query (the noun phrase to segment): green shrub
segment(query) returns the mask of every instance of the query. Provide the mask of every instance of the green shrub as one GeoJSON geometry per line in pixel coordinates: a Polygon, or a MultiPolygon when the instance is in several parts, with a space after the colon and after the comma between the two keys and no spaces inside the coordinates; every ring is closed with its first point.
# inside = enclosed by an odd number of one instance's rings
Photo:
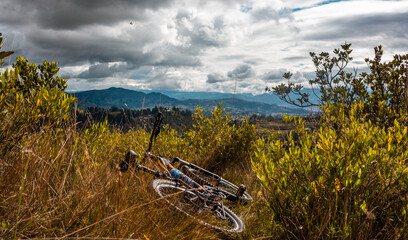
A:
{"type": "Polygon", "coordinates": [[[0,122],[2,122],[0,129],[1,154],[4,155],[17,145],[19,145],[22,138],[31,132],[37,130],[45,124],[50,125],[59,126],[70,119],[69,109],[76,99],[62,91],[66,88],[65,80],[54,76],[58,70],[55,63],[50,64],[44,61],[44,64],[36,66],[20,56],[11,70],[7,69],[1,74],[0,87],[0,122]]]}
{"type": "MultiPolygon", "coordinates": [[[[400,119],[408,116],[408,54],[403,55],[395,54],[393,60],[388,62],[381,62],[383,54],[382,45],[374,48],[375,56],[373,60],[366,58],[365,60],[370,69],[370,73],[362,73],[362,79],[367,89],[370,94],[366,93],[365,97],[366,101],[365,107],[365,111],[368,115],[370,120],[379,124],[387,126],[392,125],[395,119],[402,120],[400,119]]],[[[403,124],[408,125],[406,120],[403,124]]]]}
{"type": "Polygon", "coordinates": [[[201,108],[197,108],[196,112],[193,116],[193,129],[187,130],[184,136],[185,145],[186,149],[195,155],[196,162],[200,165],[212,171],[223,172],[225,169],[234,165],[239,165],[241,169],[250,168],[250,156],[252,152],[253,141],[256,135],[255,127],[245,120],[238,126],[234,124],[230,118],[230,114],[225,114],[225,110],[220,103],[214,110],[209,118],[205,116],[201,108]]]}
{"type": "Polygon", "coordinates": [[[280,225],[287,239],[403,239],[408,237],[407,211],[408,207],[408,129],[397,121],[389,128],[380,127],[367,120],[367,116],[362,113],[363,103],[352,105],[351,111],[328,104],[324,113],[322,126],[315,132],[305,131],[303,119],[294,117],[286,117],[286,120],[297,123],[295,132],[300,136],[297,144],[290,133],[287,141],[275,137],[268,142],[262,139],[257,140],[255,153],[252,159],[253,168],[265,189],[264,193],[268,200],[268,207],[274,211],[274,221],[280,225]]]}

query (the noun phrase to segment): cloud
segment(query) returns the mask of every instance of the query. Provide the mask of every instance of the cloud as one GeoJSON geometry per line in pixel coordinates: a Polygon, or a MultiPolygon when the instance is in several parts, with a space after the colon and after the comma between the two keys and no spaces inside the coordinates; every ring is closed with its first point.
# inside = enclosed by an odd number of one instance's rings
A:
{"type": "Polygon", "coordinates": [[[86,70],[82,72],[77,76],[78,78],[89,79],[103,78],[115,76],[118,73],[120,73],[132,68],[131,66],[130,66],[125,62],[126,63],[120,62],[116,63],[97,63],[92,65],[86,70]]]}
{"type": "Polygon", "coordinates": [[[68,29],[72,30],[91,25],[114,25],[118,22],[125,20],[132,21],[142,20],[146,18],[145,9],[155,9],[166,6],[171,1],[165,0],[140,0],[136,1],[128,0],[119,1],[101,0],[88,0],[84,1],[78,0],[66,0],[62,1],[46,0],[33,1],[17,0],[3,0],[0,6],[2,13],[0,16],[0,21],[10,25],[33,24],[28,21],[33,21],[42,28],[53,29],[68,29]]]}
{"type": "Polygon", "coordinates": [[[266,22],[271,21],[279,22],[279,20],[284,18],[288,19],[293,20],[292,11],[290,8],[285,8],[283,1],[277,0],[273,1],[259,1],[246,3],[242,4],[240,8],[241,12],[248,13],[251,17],[253,21],[257,22],[266,21],[266,22]]]}
{"type": "Polygon", "coordinates": [[[342,38],[351,40],[361,38],[361,37],[378,36],[378,32],[381,32],[381,35],[389,37],[391,36],[397,38],[403,38],[408,36],[408,26],[404,23],[408,21],[408,13],[384,13],[382,14],[368,15],[360,16],[362,15],[347,17],[349,18],[334,18],[320,25],[320,32],[313,32],[308,34],[303,38],[306,40],[332,40],[342,38]]]}
{"type": "Polygon", "coordinates": [[[211,84],[215,83],[224,82],[228,80],[226,77],[218,73],[211,73],[207,75],[207,80],[206,82],[211,84]]]}
{"type": "Polygon", "coordinates": [[[145,83],[150,89],[179,89],[181,86],[182,73],[180,71],[173,68],[169,68],[165,69],[160,69],[156,70],[156,74],[155,76],[151,78],[146,80],[145,83]]]}
{"type": "Polygon", "coordinates": [[[292,10],[290,9],[275,9],[270,7],[266,7],[264,8],[255,10],[251,12],[251,15],[255,22],[256,21],[269,21],[273,20],[274,21],[279,22],[280,19],[285,18],[292,20],[294,19],[292,15],[292,10]]]}
{"type": "Polygon", "coordinates": [[[264,73],[261,77],[261,79],[268,81],[266,82],[282,81],[283,78],[283,74],[289,71],[286,69],[274,69],[264,73]]]}
{"type": "Polygon", "coordinates": [[[294,72],[293,80],[306,83],[314,68],[308,52],[332,51],[346,41],[353,43],[353,56],[358,67],[364,67],[364,57],[372,57],[374,45],[383,44],[386,55],[404,53],[408,46],[406,42],[408,30],[408,1],[333,0],[261,0],[253,1],[231,0],[220,1],[212,0],[125,0],[121,1],[99,0],[64,0],[60,1],[48,0],[27,1],[23,0],[1,0],[0,5],[0,28],[3,34],[9,36],[3,48],[16,51],[13,56],[26,56],[30,62],[57,61],[61,69],[60,73],[68,79],[68,88],[100,88],[108,86],[143,88],[179,88],[179,90],[234,91],[233,81],[237,81],[237,91],[261,91],[266,84],[273,84],[283,80],[281,76],[286,69],[294,72]]]}
{"type": "Polygon", "coordinates": [[[243,64],[245,65],[240,65],[236,67],[236,68],[229,72],[228,73],[228,77],[231,78],[239,80],[242,80],[250,78],[255,76],[256,75],[255,72],[250,65],[249,65],[243,64]]]}
{"type": "Polygon", "coordinates": [[[259,77],[266,82],[264,83],[267,84],[269,83],[274,84],[278,84],[283,82],[287,82],[287,80],[283,77],[284,73],[291,72],[292,74],[290,81],[294,83],[303,83],[307,84],[308,80],[315,78],[315,74],[314,72],[302,71],[289,71],[291,70],[280,68],[282,69],[273,69],[266,72],[259,77]]]}
{"type": "Polygon", "coordinates": [[[190,12],[184,9],[178,11],[177,15],[174,19],[173,25],[170,25],[170,28],[173,28],[177,33],[180,38],[189,39],[189,46],[191,50],[199,51],[203,48],[210,47],[216,47],[227,46],[230,42],[230,37],[233,32],[229,25],[225,24],[223,16],[216,16],[211,19],[203,19],[198,16],[194,12],[190,12]]]}

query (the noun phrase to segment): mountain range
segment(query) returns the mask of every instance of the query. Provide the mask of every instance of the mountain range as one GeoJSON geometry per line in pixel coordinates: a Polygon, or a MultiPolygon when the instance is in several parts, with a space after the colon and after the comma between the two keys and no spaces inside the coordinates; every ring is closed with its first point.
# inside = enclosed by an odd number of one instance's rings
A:
{"type": "Polygon", "coordinates": [[[253,94],[238,94],[211,92],[191,92],[173,91],[165,90],[161,91],[148,90],[132,90],[112,87],[112,88],[100,90],[94,90],[72,93],[78,100],[78,108],[85,108],[90,107],[109,108],[113,107],[134,109],[151,108],[156,106],[167,107],[176,107],[183,109],[194,110],[197,106],[201,106],[204,111],[211,111],[221,102],[226,111],[235,114],[260,114],[273,115],[285,113],[297,115],[303,115],[309,113],[305,109],[290,107],[273,94],[251,95],[253,94]]]}

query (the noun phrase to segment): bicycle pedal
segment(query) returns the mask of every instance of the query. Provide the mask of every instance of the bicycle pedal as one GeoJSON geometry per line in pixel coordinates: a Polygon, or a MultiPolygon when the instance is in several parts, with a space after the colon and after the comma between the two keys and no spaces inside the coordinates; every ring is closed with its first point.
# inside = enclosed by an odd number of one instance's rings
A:
{"type": "Polygon", "coordinates": [[[236,193],[236,196],[238,199],[242,197],[245,192],[246,188],[247,187],[243,184],[241,184],[238,189],[236,193]]]}

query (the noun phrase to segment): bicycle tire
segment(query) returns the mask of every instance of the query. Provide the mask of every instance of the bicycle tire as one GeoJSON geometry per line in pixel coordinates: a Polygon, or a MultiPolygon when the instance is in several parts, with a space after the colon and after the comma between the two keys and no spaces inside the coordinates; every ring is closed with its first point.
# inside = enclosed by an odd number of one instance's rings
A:
{"type": "MultiPolygon", "coordinates": [[[[185,173],[187,175],[191,178],[198,183],[202,185],[208,185],[214,187],[216,187],[223,191],[225,194],[230,195],[235,197],[239,187],[232,183],[222,178],[220,179],[222,180],[217,180],[215,179],[220,178],[215,174],[208,171],[204,172],[197,169],[192,168],[186,165],[185,164],[182,168],[182,169],[185,173]]],[[[244,194],[238,199],[241,201],[246,202],[250,202],[253,200],[251,196],[246,192],[244,192],[244,194]]]]}
{"type": "Polygon", "coordinates": [[[194,191],[190,191],[184,186],[179,183],[170,180],[162,179],[155,179],[152,183],[154,189],[158,195],[179,211],[194,219],[203,225],[219,231],[231,233],[240,233],[244,231],[245,227],[243,222],[236,214],[226,207],[223,207],[223,211],[225,219],[220,219],[215,211],[208,209],[200,211],[201,207],[197,204],[199,197],[194,191]]]}

